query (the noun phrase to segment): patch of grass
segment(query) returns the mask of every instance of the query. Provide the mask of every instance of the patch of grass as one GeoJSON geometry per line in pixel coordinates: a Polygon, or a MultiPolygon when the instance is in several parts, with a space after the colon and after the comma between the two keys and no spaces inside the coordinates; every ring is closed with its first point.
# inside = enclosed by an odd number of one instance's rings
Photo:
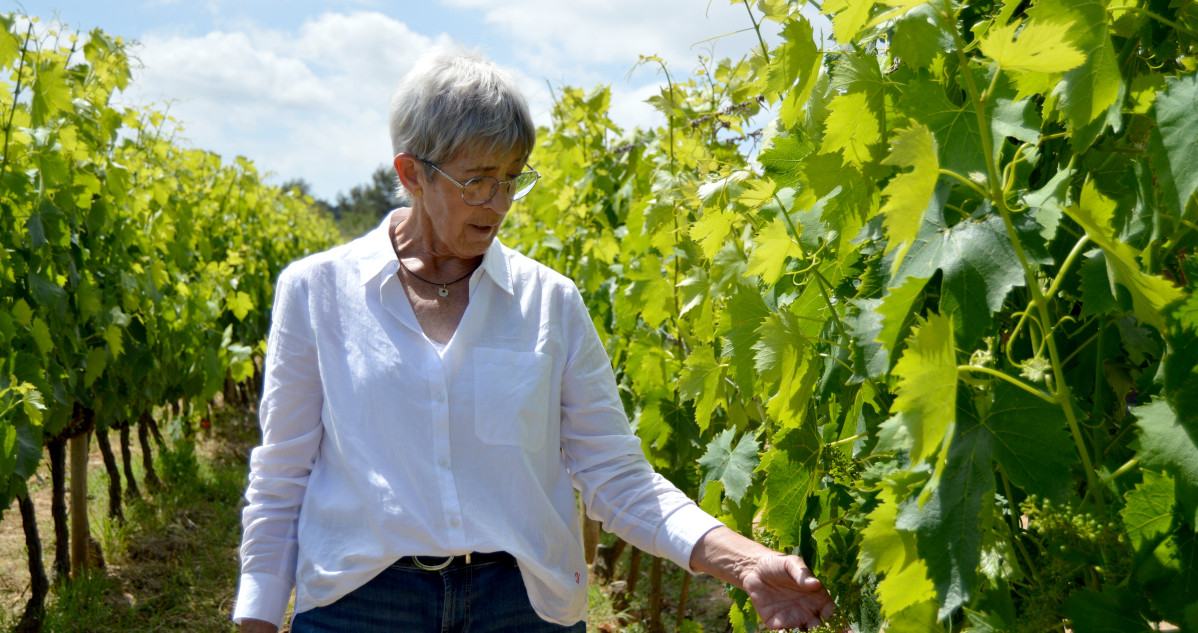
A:
{"type": "MultiPolygon", "coordinates": [[[[212,422],[213,431],[190,442],[179,439],[169,451],[155,453],[155,466],[165,488],[152,494],[141,481],[140,459],[135,462],[143,499],[124,504],[125,524],[108,518],[108,480],[103,468],[89,475],[89,512],[92,535],[99,540],[108,567],[90,570],[78,578],[53,586],[47,599],[43,631],[54,633],[99,633],[137,631],[202,631],[213,633],[237,631],[229,619],[238,576],[237,550],[240,539],[240,506],[244,488],[249,447],[257,440],[256,423],[246,413],[228,412],[212,422]]],[[[42,529],[47,568],[52,564],[53,533],[42,529]]],[[[9,628],[19,619],[20,612],[0,613],[0,627],[9,628]]]]}

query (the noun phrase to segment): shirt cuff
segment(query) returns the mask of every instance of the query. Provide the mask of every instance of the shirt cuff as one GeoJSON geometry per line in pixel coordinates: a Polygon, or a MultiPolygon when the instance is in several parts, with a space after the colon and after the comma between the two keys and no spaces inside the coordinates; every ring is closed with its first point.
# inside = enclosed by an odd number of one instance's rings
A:
{"type": "Polygon", "coordinates": [[[719,520],[699,508],[697,504],[692,502],[682,505],[670,514],[656,532],[654,539],[654,547],[658,554],[672,561],[693,574],[697,573],[690,566],[691,555],[697,542],[712,529],[723,525],[719,520]]]}
{"type": "Polygon", "coordinates": [[[241,575],[239,588],[232,618],[239,625],[244,617],[266,621],[281,627],[291,595],[293,584],[290,580],[269,574],[259,573],[247,573],[241,575]]]}

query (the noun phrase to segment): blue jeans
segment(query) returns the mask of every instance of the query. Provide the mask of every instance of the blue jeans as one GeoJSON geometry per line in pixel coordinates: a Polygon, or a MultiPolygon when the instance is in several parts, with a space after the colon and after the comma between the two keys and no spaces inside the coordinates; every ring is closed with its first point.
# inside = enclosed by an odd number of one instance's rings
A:
{"type": "Polygon", "coordinates": [[[532,608],[521,575],[513,558],[500,561],[451,566],[438,571],[426,571],[402,560],[388,568],[366,584],[331,604],[296,614],[290,630],[294,633],[586,633],[585,622],[562,626],[541,619],[532,608]]]}

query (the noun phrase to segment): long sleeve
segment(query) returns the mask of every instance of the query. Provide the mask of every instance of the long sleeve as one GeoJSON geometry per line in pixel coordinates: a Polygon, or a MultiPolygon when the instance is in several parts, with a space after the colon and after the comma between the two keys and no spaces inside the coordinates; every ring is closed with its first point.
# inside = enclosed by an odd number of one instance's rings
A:
{"type": "Polygon", "coordinates": [[[606,529],[645,551],[668,558],[689,571],[690,555],[696,542],[707,532],[721,524],[653,469],[644,456],[640,440],[631,432],[616,385],[612,368],[580,296],[575,289],[568,302],[566,320],[573,328],[561,389],[562,423],[562,445],[567,467],[591,516],[603,522],[606,529]]]}
{"type": "Polygon", "coordinates": [[[241,549],[241,575],[234,620],[240,622],[242,618],[261,619],[280,625],[295,581],[298,516],[322,436],[321,414],[323,403],[322,388],[306,289],[295,264],[282,272],[277,284],[264,371],[264,385],[260,411],[262,444],[252,452],[243,521],[244,534],[241,549]]]}

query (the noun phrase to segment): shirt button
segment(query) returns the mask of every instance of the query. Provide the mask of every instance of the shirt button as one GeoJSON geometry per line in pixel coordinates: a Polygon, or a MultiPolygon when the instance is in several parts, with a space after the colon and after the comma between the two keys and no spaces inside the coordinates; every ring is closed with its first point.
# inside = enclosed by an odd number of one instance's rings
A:
{"type": "Polygon", "coordinates": [[[440,392],[438,393],[437,393],[435,397],[437,402],[442,404],[445,400],[445,394],[440,392]]]}
{"type": "Polygon", "coordinates": [[[445,457],[441,457],[438,462],[438,464],[442,467],[446,467],[446,469],[449,465],[449,459],[445,457]]]}
{"type": "Polygon", "coordinates": [[[449,521],[449,525],[452,527],[457,527],[459,524],[459,520],[456,518],[451,518],[449,521]]]}

